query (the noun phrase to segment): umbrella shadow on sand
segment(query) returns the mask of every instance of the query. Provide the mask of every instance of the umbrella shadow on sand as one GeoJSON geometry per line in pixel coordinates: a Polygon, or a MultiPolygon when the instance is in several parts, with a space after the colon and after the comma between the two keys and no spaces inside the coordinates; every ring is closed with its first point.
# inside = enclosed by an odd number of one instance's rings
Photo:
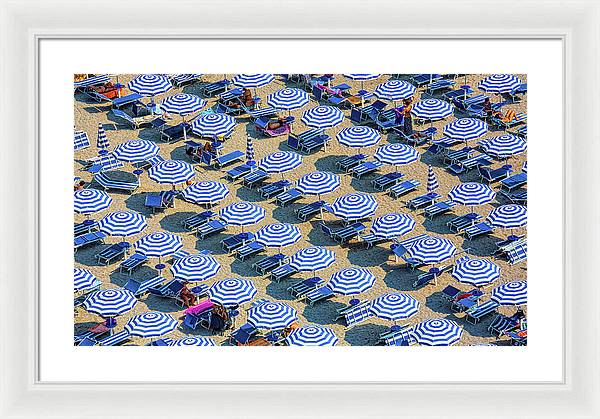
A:
{"type": "Polygon", "coordinates": [[[323,157],[316,160],[315,165],[316,170],[321,171],[326,171],[336,173],[338,172],[336,165],[336,162],[342,159],[345,156],[329,155],[324,157],[323,157]]]}
{"type": "Polygon", "coordinates": [[[315,306],[306,306],[303,312],[303,316],[305,317],[308,322],[323,325],[329,325],[335,323],[335,319],[338,313],[337,310],[343,308],[345,305],[341,303],[332,301],[318,302],[315,306]]]}
{"type": "Polygon", "coordinates": [[[162,229],[169,232],[176,233],[188,232],[189,231],[182,226],[182,222],[186,219],[190,217],[195,214],[192,212],[177,212],[172,214],[167,215],[162,218],[159,223],[162,229]]]}
{"type": "Polygon", "coordinates": [[[367,249],[364,245],[350,247],[347,258],[353,265],[363,267],[377,267],[387,262],[388,258],[388,251],[377,246],[372,247],[367,249]]]}
{"type": "Polygon", "coordinates": [[[387,272],[383,279],[384,283],[389,287],[398,291],[414,291],[413,283],[415,282],[418,276],[422,272],[418,271],[412,271],[403,267],[398,267],[387,272]]]}
{"type": "Polygon", "coordinates": [[[145,304],[149,311],[157,311],[165,313],[175,313],[183,310],[176,304],[174,299],[168,298],[163,298],[150,294],[149,294],[146,299],[139,303],[145,304]]]}
{"type": "Polygon", "coordinates": [[[389,329],[386,326],[373,324],[363,324],[352,328],[352,329],[347,331],[344,338],[350,345],[357,346],[373,346],[378,343],[379,335],[389,329]]]}
{"type": "Polygon", "coordinates": [[[451,303],[445,298],[441,292],[434,292],[427,296],[425,300],[425,305],[433,312],[442,314],[447,315],[451,315],[454,313],[451,309],[451,303]]]}
{"type": "Polygon", "coordinates": [[[258,192],[254,189],[250,189],[244,186],[239,186],[241,187],[236,188],[236,195],[241,201],[252,202],[259,202],[263,200],[263,199],[258,192]]]}
{"type": "Polygon", "coordinates": [[[131,195],[125,199],[125,205],[127,209],[140,213],[147,217],[152,215],[152,211],[145,206],[145,193],[136,193],[131,195]]]}
{"type": "Polygon", "coordinates": [[[371,184],[371,180],[374,179],[374,176],[366,176],[366,177],[359,179],[352,177],[350,184],[354,191],[368,193],[374,193],[376,192],[371,184]]]}
{"type": "Polygon", "coordinates": [[[444,214],[437,217],[433,220],[427,219],[427,218],[423,221],[422,225],[425,227],[426,231],[435,233],[440,234],[449,234],[450,230],[446,223],[456,217],[455,215],[451,214],[444,214]]]}
{"type": "Polygon", "coordinates": [[[469,254],[475,256],[491,256],[496,249],[496,244],[494,244],[502,239],[490,235],[478,237],[472,240],[467,240],[465,239],[462,245],[463,250],[468,251],[469,254]]]}
{"type": "Polygon", "coordinates": [[[257,277],[262,276],[254,270],[250,268],[250,265],[256,261],[260,260],[263,257],[267,257],[259,255],[258,257],[252,259],[256,260],[242,261],[237,260],[239,259],[234,259],[229,265],[232,273],[237,275],[241,277],[257,277]]]}
{"type": "Polygon", "coordinates": [[[292,205],[284,207],[279,207],[279,206],[274,209],[272,214],[274,219],[282,223],[293,224],[300,224],[303,222],[295,216],[292,205]]]}
{"type": "Polygon", "coordinates": [[[272,282],[266,287],[266,291],[267,295],[268,295],[274,299],[279,300],[283,300],[290,301],[295,299],[293,297],[287,289],[291,284],[298,281],[294,279],[289,279],[279,282],[272,282]]]}

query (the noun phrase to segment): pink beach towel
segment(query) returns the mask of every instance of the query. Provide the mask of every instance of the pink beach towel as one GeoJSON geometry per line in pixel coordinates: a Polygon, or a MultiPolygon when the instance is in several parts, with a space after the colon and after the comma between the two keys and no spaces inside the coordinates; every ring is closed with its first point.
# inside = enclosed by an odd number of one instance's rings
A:
{"type": "Polygon", "coordinates": [[[194,306],[189,307],[189,308],[184,311],[184,314],[194,314],[196,315],[206,311],[214,307],[214,303],[210,300],[206,300],[194,306]]]}

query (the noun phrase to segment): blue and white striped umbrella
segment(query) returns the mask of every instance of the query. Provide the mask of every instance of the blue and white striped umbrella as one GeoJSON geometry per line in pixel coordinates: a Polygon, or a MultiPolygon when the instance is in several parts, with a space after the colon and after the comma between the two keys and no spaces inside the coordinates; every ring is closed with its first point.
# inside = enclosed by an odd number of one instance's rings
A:
{"type": "Polygon", "coordinates": [[[424,99],[415,104],[411,112],[414,117],[431,121],[445,118],[453,114],[454,110],[454,106],[447,102],[437,99],[424,99]]]}
{"type": "Polygon", "coordinates": [[[361,81],[365,81],[375,79],[381,76],[381,74],[343,74],[343,76],[352,80],[361,81]]]}
{"type": "Polygon", "coordinates": [[[430,164],[428,168],[427,186],[427,190],[428,192],[432,192],[439,187],[439,184],[436,176],[432,166],[430,164]]]}
{"type": "Polygon", "coordinates": [[[97,140],[97,148],[100,150],[107,150],[110,146],[106,133],[102,124],[103,123],[98,123],[97,140]]]}
{"type": "Polygon", "coordinates": [[[276,223],[265,225],[256,232],[255,241],[268,247],[279,247],[279,248],[293,244],[300,240],[302,235],[298,227],[290,224],[282,223],[276,223]]]}
{"type": "Polygon", "coordinates": [[[265,217],[266,213],[264,209],[256,204],[245,202],[237,202],[224,207],[220,211],[220,217],[229,224],[242,226],[257,223],[265,217]]]}
{"type": "Polygon", "coordinates": [[[352,126],[341,130],[337,135],[336,138],[340,144],[350,147],[357,148],[367,147],[377,144],[381,139],[381,134],[372,128],[364,126],[352,126]]]}
{"type": "Polygon", "coordinates": [[[350,193],[337,198],[331,206],[331,212],[337,216],[349,220],[366,218],[372,216],[378,208],[378,204],[374,196],[362,193],[350,193]]]}
{"type": "Polygon", "coordinates": [[[452,276],[459,282],[473,285],[478,287],[483,286],[497,280],[500,276],[500,267],[489,260],[485,259],[477,259],[469,258],[462,261],[458,261],[454,266],[452,272],[452,276]]]}
{"type": "Polygon", "coordinates": [[[142,254],[149,257],[159,257],[171,255],[180,250],[183,246],[181,237],[172,233],[162,232],[155,232],[144,236],[137,241],[136,241],[134,245],[137,251],[142,254]]]}
{"type": "Polygon", "coordinates": [[[449,239],[430,236],[428,236],[412,244],[414,245],[407,251],[412,258],[425,264],[432,264],[441,262],[453,256],[456,251],[456,247],[449,239]]]}
{"type": "Polygon", "coordinates": [[[209,299],[212,301],[227,307],[238,305],[251,301],[257,295],[257,290],[253,282],[249,280],[233,278],[229,278],[215,282],[209,289],[208,292],[209,299]]]}
{"type": "Polygon", "coordinates": [[[192,124],[192,132],[200,136],[213,137],[226,136],[232,132],[236,124],[235,119],[227,114],[221,113],[214,113],[212,114],[208,114],[196,119],[192,124]]]}
{"type": "Polygon", "coordinates": [[[365,268],[352,267],[343,269],[331,275],[328,285],[333,292],[344,295],[353,295],[361,293],[369,289],[374,285],[376,278],[374,274],[369,269],[365,268]]]}
{"type": "Polygon", "coordinates": [[[161,184],[169,184],[173,185],[185,182],[191,179],[195,176],[195,171],[193,166],[186,162],[179,160],[167,160],[160,162],[153,166],[148,171],[148,175],[151,180],[161,184]]]}
{"type": "Polygon", "coordinates": [[[294,88],[286,88],[277,91],[267,96],[267,104],[275,108],[291,111],[291,110],[300,108],[308,104],[310,99],[308,93],[300,89],[294,88]]]}
{"type": "Polygon", "coordinates": [[[113,153],[118,160],[134,163],[146,161],[150,158],[156,156],[160,150],[158,146],[153,142],[146,140],[129,140],[116,146],[113,153]]]}
{"type": "Polygon", "coordinates": [[[259,87],[264,86],[274,81],[274,74],[236,74],[232,79],[233,84],[245,88],[255,88],[259,87]]]}
{"type": "Polygon", "coordinates": [[[413,334],[414,338],[420,345],[429,346],[448,346],[457,343],[461,338],[463,330],[459,327],[457,323],[451,320],[443,319],[428,319],[418,324],[414,327],[413,334]]]}
{"type": "Polygon", "coordinates": [[[336,253],[323,247],[315,247],[303,248],[292,255],[289,261],[290,266],[294,267],[299,271],[310,271],[314,272],[318,270],[327,268],[336,262],[336,253]]]}
{"type": "Polygon", "coordinates": [[[206,104],[206,101],[195,95],[183,93],[179,93],[170,96],[164,99],[161,108],[168,113],[172,113],[184,116],[200,111],[206,104]]]}
{"type": "Polygon", "coordinates": [[[320,128],[324,129],[333,127],[341,123],[344,119],[344,113],[339,109],[332,106],[317,106],[317,107],[304,111],[304,112],[301,118],[302,122],[309,127],[320,128]]]}
{"type": "Polygon", "coordinates": [[[404,293],[387,293],[378,297],[373,300],[370,309],[373,314],[380,318],[393,321],[409,318],[418,313],[420,307],[420,303],[416,299],[409,295],[404,293]]]}
{"type": "Polygon", "coordinates": [[[81,214],[91,214],[108,208],[111,204],[113,200],[106,192],[94,189],[83,189],[74,192],[74,211],[81,214]]]}
{"type": "Polygon", "coordinates": [[[168,346],[216,346],[216,342],[212,338],[203,336],[188,336],[172,341],[168,346]]]}
{"type": "Polygon", "coordinates": [[[260,329],[282,329],[287,327],[297,320],[297,311],[293,308],[286,304],[278,302],[265,302],[249,309],[247,320],[253,326],[260,329]]]}
{"type": "Polygon", "coordinates": [[[373,156],[380,162],[397,166],[411,163],[419,159],[420,154],[417,150],[410,146],[405,144],[396,144],[387,144],[379,147],[373,156]]]}
{"type": "Polygon", "coordinates": [[[416,87],[406,81],[392,80],[381,84],[376,87],[374,94],[380,99],[395,101],[394,102],[412,97],[416,91],[416,87]]]}
{"type": "Polygon", "coordinates": [[[261,169],[268,173],[283,173],[298,167],[302,162],[302,156],[294,152],[278,151],[267,156],[261,159],[258,164],[261,169]]]}
{"type": "Polygon", "coordinates": [[[89,270],[85,269],[78,268],[74,268],[74,291],[78,291],[88,289],[96,284],[98,280],[89,270]]]}
{"type": "Polygon", "coordinates": [[[139,76],[138,76],[129,82],[128,86],[130,90],[141,95],[148,96],[153,96],[164,93],[171,89],[172,85],[167,76],[156,74],[144,74],[139,76]]]}
{"type": "Polygon", "coordinates": [[[124,313],[132,309],[138,301],[130,291],[123,289],[106,289],[91,293],[84,302],[83,305],[86,310],[91,313],[97,314],[103,317],[114,317],[124,313]]]}
{"type": "Polygon", "coordinates": [[[371,231],[375,236],[390,239],[399,237],[412,231],[416,225],[416,222],[409,215],[400,213],[391,213],[379,217],[374,220],[371,227],[371,231]]]}
{"type": "Polygon", "coordinates": [[[469,141],[478,138],[487,133],[488,129],[487,123],[479,119],[473,118],[462,118],[451,122],[444,127],[444,135],[450,138],[463,141],[469,141]]]}
{"type": "Polygon", "coordinates": [[[527,281],[513,281],[498,286],[491,291],[491,299],[502,305],[522,305],[527,304],[527,281]]]}
{"type": "Polygon", "coordinates": [[[522,83],[520,79],[514,75],[510,74],[493,74],[480,81],[478,87],[482,90],[491,93],[506,93],[511,91],[520,84],[522,83]]]}
{"type": "Polygon", "coordinates": [[[484,150],[489,154],[500,157],[506,157],[521,153],[527,150],[527,142],[523,138],[510,134],[504,134],[499,136],[498,136],[482,141],[481,144],[484,150]]]}
{"type": "Polygon", "coordinates": [[[141,214],[129,211],[121,211],[108,214],[102,219],[99,222],[100,231],[113,236],[125,237],[137,234],[143,231],[147,226],[146,218],[141,214]]]}
{"type": "Polygon", "coordinates": [[[527,173],[527,161],[525,161],[522,167],[522,171],[526,173],[527,173]]]}
{"type": "Polygon", "coordinates": [[[174,277],[174,278],[187,282],[192,282],[203,281],[212,278],[217,274],[221,267],[218,261],[213,257],[209,255],[199,254],[186,256],[175,261],[170,269],[174,277]]]}
{"type": "Polygon", "coordinates": [[[472,206],[486,204],[493,200],[496,194],[490,186],[476,182],[466,182],[458,185],[452,188],[448,194],[448,198],[457,203],[464,205],[472,206]]]}
{"type": "Polygon", "coordinates": [[[303,194],[312,195],[319,195],[329,193],[333,191],[339,187],[341,183],[340,177],[334,173],[328,172],[321,172],[317,171],[306,174],[299,178],[296,184],[296,189],[303,194]]]}
{"type": "Polygon", "coordinates": [[[246,151],[246,163],[251,166],[253,166],[257,163],[253,160],[255,159],[255,154],[253,144],[253,138],[249,135],[247,136],[246,151]]]}
{"type": "Polygon", "coordinates": [[[158,312],[145,312],[131,317],[125,325],[124,328],[130,335],[145,338],[149,338],[162,336],[174,330],[177,326],[178,322],[169,314],[158,312]]]}
{"type": "Polygon", "coordinates": [[[202,181],[193,184],[185,188],[182,192],[182,196],[188,201],[200,204],[210,204],[215,203],[225,198],[230,193],[226,185],[220,182],[214,181],[202,181]]]}
{"type": "Polygon", "coordinates": [[[508,228],[516,228],[524,226],[527,224],[527,206],[509,204],[500,206],[492,210],[487,217],[488,221],[495,227],[508,228]]]}
{"type": "Polygon", "coordinates": [[[338,338],[332,330],[326,327],[317,325],[306,325],[292,330],[285,340],[288,345],[293,346],[335,346],[338,342],[338,338]]]}

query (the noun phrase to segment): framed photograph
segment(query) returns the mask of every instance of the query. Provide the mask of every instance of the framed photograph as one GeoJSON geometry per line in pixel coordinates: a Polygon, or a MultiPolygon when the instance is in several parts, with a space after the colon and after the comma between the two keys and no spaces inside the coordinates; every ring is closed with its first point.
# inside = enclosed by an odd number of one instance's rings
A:
{"type": "Polygon", "coordinates": [[[598,197],[590,191],[598,180],[598,125],[593,111],[598,108],[598,5],[529,1],[494,6],[461,2],[448,5],[373,3],[364,4],[247,2],[157,4],[107,1],[99,9],[91,5],[2,2],[4,172],[5,196],[2,355],[1,417],[161,417],[165,415],[252,417],[598,417],[596,284],[591,274],[598,246],[598,197]]]}

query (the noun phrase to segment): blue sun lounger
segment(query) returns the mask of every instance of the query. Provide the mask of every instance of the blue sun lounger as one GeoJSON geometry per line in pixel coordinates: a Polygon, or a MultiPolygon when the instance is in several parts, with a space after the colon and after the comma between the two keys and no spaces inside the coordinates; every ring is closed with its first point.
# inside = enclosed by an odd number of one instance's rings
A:
{"type": "Polygon", "coordinates": [[[199,213],[192,215],[194,216],[189,217],[182,221],[182,226],[188,230],[192,231],[199,227],[200,225],[204,224],[217,215],[217,214],[212,211],[206,211],[199,213]]]}
{"type": "Polygon", "coordinates": [[[287,290],[293,297],[297,299],[301,299],[306,296],[306,294],[322,286],[325,282],[322,278],[318,277],[312,277],[307,279],[299,281],[287,288],[287,290]]]}
{"type": "Polygon", "coordinates": [[[163,284],[165,280],[165,278],[161,276],[156,276],[152,278],[143,281],[133,278],[129,278],[125,285],[124,284],[123,289],[127,290],[133,293],[137,297],[143,296],[147,293],[149,288],[157,287],[163,284]]]}
{"type": "Polygon", "coordinates": [[[248,258],[252,257],[265,250],[266,248],[265,246],[255,241],[246,244],[238,248],[235,254],[236,259],[243,261],[248,258]]]}
{"type": "Polygon", "coordinates": [[[293,188],[279,194],[275,197],[275,201],[279,206],[283,207],[288,204],[294,202],[303,197],[303,194],[296,189],[297,188],[293,188]]]}
{"type": "Polygon", "coordinates": [[[508,191],[512,191],[512,190],[523,186],[527,184],[527,173],[518,173],[504,179],[500,182],[502,190],[508,191]]]}
{"type": "Polygon", "coordinates": [[[320,214],[321,212],[327,205],[326,201],[320,200],[322,201],[318,201],[304,205],[301,207],[295,210],[296,215],[300,220],[305,221],[317,214],[320,214]]]}
{"type": "Polygon", "coordinates": [[[473,324],[477,323],[484,317],[495,312],[499,305],[498,303],[492,300],[489,300],[481,304],[473,307],[469,309],[465,312],[466,316],[466,320],[473,324]]]}
{"type": "Polygon", "coordinates": [[[245,323],[237,329],[230,334],[229,340],[238,345],[247,345],[253,337],[257,335],[258,331],[255,327],[248,323],[245,323]]]}
{"type": "Polygon", "coordinates": [[[255,270],[259,273],[264,275],[277,267],[282,265],[287,260],[287,256],[281,253],[277,253],[277,254],[270,256],[264,258],[256,262],[252,265],[255,270]]]}
{"type": "Polygon", "coordinates": [[[213,157],[210,153],[202,152],[202,161],[209,166],[213,165],[213,166],[221,168],[227,165],[232,164],[238,161],[243,161],[245,154],[238,150],[236,150],[219,157],[213,157]]]}
{"type": "Polygon", "coordinates": [[[174,200],[175,196],[177,196],[179,192],[170,190],[171,191],[151,192],[147,193],[145,197],[145,207],[150,208],[153,214],[158,210],[163,210],[174,207],[174,200]]]}
{"type": "Polygon", "coordinates": [[[502,335],[504,332],[508,332],[516,329],[519,327],[520,323],[518,316],[514,315],[510,316],[506,316],[501,314],[497,314],[488,327],[488,331],[498,336],[502,335]]]}
{"type": "Polygon", "coordinates": [[[242,232],[222,240],[221,243],[222,247],[226,252],[231,253],[237,249],[243,246],[247,243],[253,241],[255,237],[253,232],[242,232]]]}
{"type": "Polygon", "coordinates": [[[491,169],[484,167],[478,167],[479,175],[480,179],[485,181],[489,183],[493,183],[508,177],[512,171],[512,166],[508,165],[495,169],[491,169]]]}
{"type": "Polygon", "coordinates": [[[340,171],[347,172],[354,167],[366,161],[368,157],[367,155],[361,153],[346,157],[336,162],[336,166],[340,168],[340,171]]]}
{"type": "Polygon", "coordinates": [[[488,223],[484,221],[473,225],[462,230],[462,232],[468,240],[472,240],[477,237],[488,234],[490,234],[494,231],[494,227],[488,223]]]}
{"type": "Polygon", "coordinates": [[[139,253],[135,253],[121,263],[119,267],[119,273],[124,271],[131,275],[133,271],[144,264],[148,259],[146,256],[139,253]]]}
{"type": "Polygon", "coordinates": [[[196,82],[201,80],[202,76],[202,74],[175,74],[170,76],[171,81],[176,87],[180,87],[187,84],[192,84],[196,82]]]}
{"type": "Polygon", "coordinates": [[[261,187],[258,190],[261,195],[261,197],[269,199],[282,193],[286,191],[286,189],[292,184],[286,180],[281,180],[273,183],[268,184],[261,187]]]}
{"type": "Polygon", "coordinates": [[[242,164],[240,165],[235,167],[231,169],[226,172],[226,178],[233,182],[241,178],[250,173],[253,169],[253,167],[247,164],[242,164]]]}
{"type": "Polygon", "coordinates": [[[411,77],[411,79],[412,83],[416,85],[418,87],[429,84],[435,81],[442,79],[442,75],[440,74],[416,74],[411,77]]]}
{"type": "Polygon", "coordinates": [[[373,173],[383,166],[383,163],[376,161],[370,162],[365,162],[358,165],[350,169],[349,173],[359,179],[363,176],[373,173]]]}
{"type": "Polygon", "coordinates": [[[115,117],[124,121],[133,129],[138,129],[145,125],[149,125],[158,118],[154,115],[150,114],[139,116],[133,116],[122,110],[118,109],[112,109],[111,112],[115,117]]]}
{"type": "Polygon", "coordinates": [[[123,331],[117,333],[111,336],[109,336],[99,341],[98,342],[100,346],[116,346],[126,342],[129,340],[130,336],[129,332],[127,330],[123,330],[123,331]]]}
{"type": "Polygon", "coordinates": [[[263,182],[270,177],[268,173],[260,169],[255,169],[257,170],[252,171],[243,177],[243,184],[249,188],[252,188],[259,184],[263,182]]]}
{"type": "Polygon", "coordinates": [[[93,180],[100,185],[103,189],[108,190],[115,190],[124,191],[129,193],[133,193],[139,186],[139,179],[135,182],[131,181],[124,181],[112,179],[105,173],[98,173],[94,175],[93,180]]]}
{"type": "Polygon", "coordinates": [[[334,297],[335,293],[328,286],[324,286],[313,290],[305,294],[304,298],[306,302],[309,306],[314,306],[317,302],[321,302],[329,299],[334,297]]]}
{"type": "Polygon", "coordinates": [[[499,192],[513,203],[515,204],[526,205],[527,203],[527,190],[525,189],[518,189],[520,190],[512,191],[509,192],[507,191],[502,190],[499,192]]]}
{"type": "Polygon", "coordinates": [[[367,245],[367,249],[379,243],[385,242],[391,240],[391,239],[373,234],[374,233],[369,233],[365,234],[361,232],[360,234],[359,232],[359,238],[364,241],[367,245]]]}
{"type": "Polygon", "coordinates": [[[443,214],[449,211],[457,204],[451,200],[447,200],[445,201],[438,202],[429,206],[424,209],[424,216],[432,220],[435,216],[443,214]]]}
{"type": "Polygon", "coordinates": [[[78,224],[74,224],[74,237],[76,237],[85,234],[95,232],[99,230],[99,223],[96,221],[94,221],[90,223],[83,222],[78,224]]]}
{"type": "Polygon", "coordinates": [[[431,192],[414,198],[408,201],[406,205],[409,208],[414,210],[434,204],[438,198],[442,197],[435,192],[431,192]]]}
{"type": "Polygon", "coordinates": [[[269,118],[276,117],[281,110],[273,107],[268,106],[256,109],[246,109],[247,113],[249,114],[253,121],[255,121],[261,118],[269,118]]]}
{"type": "Polygon", "coordinates": [[[475,153],[475,149],[468,146],[466,146],[458,150],[449,150],[445,153],[444,158],[444,163],[455,163],[463,161],[471,157],[475,153]]]}
{"type": "Polygon", "coordinates": [[[231,80],[224,79],[219,81],[211,83],[206,85],[201,88],[201,93],[208,97],[214,96],[227,90],[227,86],[231,85],[231,80]]]}
{"type": "Polygon", "coordinates": [[[125,165],[120,161],[111,153],[104,155],[88,160],[86,164],[85,170],[93,174],[114,170],[121,168],[125,165]]]}
{"type": "Polygon", "coordinates": [[[446,79],[441,79],[432,82],[428,84],[425,88],[425,93],[431,96],[450,89],[457,83],[453,81],[446,79]]]}
{"type": "Polygon", "coordinates": [[[288,264],[284,264],[273,269],[270,274],[271,279],[276,282],[280,282],[285,279],[299,272],[297,269],[288,264]]]}
{"type": "Polygon", "coordinates": [[[223,221],[219,220],[209,220],[209,221],[199,226],[198,227],[195,232],[197,236],[201,239],[205,239],[207,236],[215,234],[222,232],[226,230],[227,226],[223,221]]]}
{"type": "Polygon", "coordinates": [[[474,223],[482,219],[481,215],[474,213],[470,213],[462,216],[457,217],[447,222],[447,225],[451,231],[455,233],[459,233],[466,228],[474,225],[474,223]]]}
{"type": "Polygon", "coordinates": [[[433,127],[429,127],[425,129],[420,131],[414,130],[412,134],[407,135],[401,127],[392,128],[392,130],[401,137],[400,139],[414,146],[418,146],[424,144],[432,139],[437,132],[437,128],[433,127]]]}
{"type": "Polygon", "coordinates": [[[326,226],[324,223],[320,223],[320,227],[322,232],[329,237],[338,242],[342,244],[347,242],[353,238],[358,237],[360,232],[364,230],[366,227],[363,223],[356,222],[351,225],[334,230],[330,227],[326,226]]]}
{"type": "Polygon", "coordinates": [[[372,185],[376,190],[383,191],[395,185],[400,182],[404,175],[400,172],[391,172],[379,176],[372,180],[372,185]]]}
{"type": "Polygon", "coordinates": [[[74,131],[74,151],[81,150],[89,147],[90,146],[90,142],[87,133],[84,131],[74,131]]]}
{"type": "Polygon", "coordinates": [[[80,248],[88,245],[95,244],[104,243],[104,239],[108,236],[105,233],[98,231],[81,235],[74,238],[74,250],[76,251],[80,248]]]}
{"type": "Polygon", "coordinates": [[[119,259],[125,256],[127,249],[128,248],[119,244],[113,244],[99,253],[95,255],[95,258],[99,264],[107,265],[114,261],[114,260],[119,259]]]}
{"type": "Polygon", "coordinates": [[[400,183],[390,188],[388,192],[391,197],[397,198],[411,192],[416,190],[420,186],[420,182],[411,178],[410,180],[400,182],[400,183]]]}
{"type": "Polygon", "coordinates": [[[506,251],[506,256],[508,260],[511,264],[515,264],[527,260],[527,245],[526,241],[521,244],[519,244],[510,249],[506,251]]]}

